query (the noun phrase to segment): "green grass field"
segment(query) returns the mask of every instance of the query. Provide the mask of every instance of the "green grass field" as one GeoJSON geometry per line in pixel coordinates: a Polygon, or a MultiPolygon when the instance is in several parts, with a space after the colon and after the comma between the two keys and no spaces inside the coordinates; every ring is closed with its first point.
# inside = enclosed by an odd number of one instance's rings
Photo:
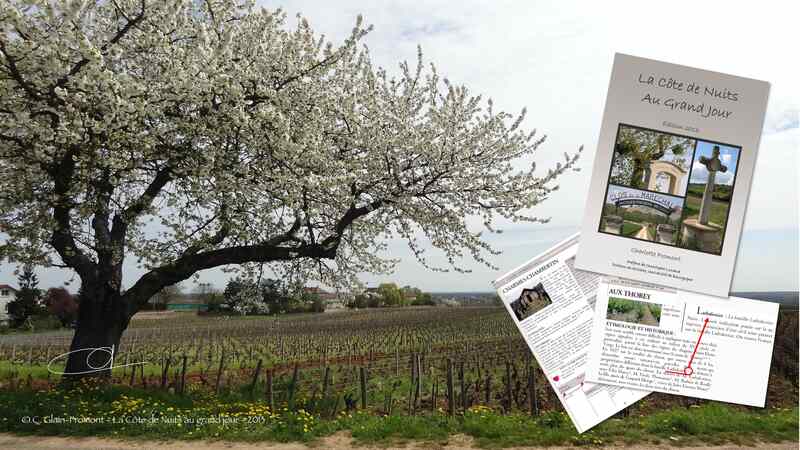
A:
{"type": "Polygon", "coordinates": [[[676,407],[650,414],[637,414],[609,419],[586,433],[578,434],[564,412],[554,411],[535,417],[523,414],[502,414],[491,408],[477,406],[454,416],[435,414],[378,416],[358,411],[343,411],[325,418],[303,409],[291,410],[284,405],[272,411],[262,400],[253,400],[237,393],[217,398],[200,392],[178,397],[164,392],[116,386],[85,385],[66,391],[51,389],[32,391],[0,392],[0,431],[20,434],[111,437],[135,440],[225,440],[232,441],[311,442],[339,431],[349,431],[357,444],[383,444],[411,440],[444,444],[453,434],[463,434],[473,437],[479,446],[489,448],[520,446],[639,444],[669,443],[673,445],[711,444],[729,442],[745,444],[794,440],[797,436],[798,411],[796,407],[785,408],[747,409],[715,402],[689,407],[676,407]]]}
{"type": "MultiPolygon", "coordinates": [[[[729,203],[714,200],[712,204],[711,210],[709,218],[711,222],[718,224],[724,228],[726,226],[729,204],[729,203]]],[[[686,199],[686,203],[684,207],[684,219],[689,218],[698,218],[702,197],[694,195],[687,195],[686,199]]]]}
{"type": "Polygon", "coordinates": [[[633,222],[625,221],[623,224],[621,232],[623,236],[635,236],[639,231],[642,227],[642,225],[633,222]]]}
{"type": "MultiPolygon", "coordinates": [[[[713,194],[714,199],[723,202],[729,202],[732,194],[731,186],[725,185],[715,184],[715,188],[713,194]]],[[[687,195],[693,195],[701,198],[705,189],[705,183],[689,183],[687,191],[687,195]]]]}

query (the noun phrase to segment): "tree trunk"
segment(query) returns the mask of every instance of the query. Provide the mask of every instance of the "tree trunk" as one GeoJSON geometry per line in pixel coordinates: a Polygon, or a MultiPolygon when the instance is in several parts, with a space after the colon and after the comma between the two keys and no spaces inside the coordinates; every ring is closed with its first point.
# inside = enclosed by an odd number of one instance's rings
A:
{"type": "Polygon", "coordinates": [[[79,308],[77,326],[71,345],[64,376],[64,381],[69,381],[86,377],[110,377],[113,358],[118,352],[120,339],[129,322],[129,309],[118,291],[111,288],[95,288],[87,287],[84,283],[79,308]]]}
{"type": "Polygon", "coordinates": [[[643,189],[647,187],[644,183],[645,165],[641,160],[637,159],[633,159],[633,168],[631,178],[631,186],[637,188],[641,188],[643,189]]]}

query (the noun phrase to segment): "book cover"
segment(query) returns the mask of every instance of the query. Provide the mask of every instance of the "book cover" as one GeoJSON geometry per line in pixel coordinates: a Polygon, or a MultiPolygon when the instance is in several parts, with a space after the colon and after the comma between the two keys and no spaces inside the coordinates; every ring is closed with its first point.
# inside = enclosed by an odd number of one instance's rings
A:
{"type": "Polygon", "coordinates": [[[767,105],[769,84],[765,82],[621,54],[615,57],[599,138],[582,229],[582,240],[575,266],[586,270],[724,297],[728,295],[767,105]]]}

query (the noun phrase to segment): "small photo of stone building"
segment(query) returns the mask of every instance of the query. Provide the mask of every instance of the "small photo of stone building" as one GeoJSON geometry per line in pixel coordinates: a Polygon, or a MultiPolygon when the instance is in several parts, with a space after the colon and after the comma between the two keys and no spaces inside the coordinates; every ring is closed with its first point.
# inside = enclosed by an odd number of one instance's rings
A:
{"type": "Polygon", "coordinates": [[[549,295],[545,290],[543,285],[540,283],[532,288],[523,289],[519,297],[510,304],[512,310],[519,321],[522,321],[550,305],[552,301],[549,295]]]}

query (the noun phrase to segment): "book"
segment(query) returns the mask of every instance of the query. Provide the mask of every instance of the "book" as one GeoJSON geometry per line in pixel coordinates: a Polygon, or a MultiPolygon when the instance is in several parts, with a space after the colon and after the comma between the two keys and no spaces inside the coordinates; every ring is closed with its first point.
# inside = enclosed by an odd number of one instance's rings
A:
{"type": "Polygon", "coordinates": [[[723,297],[728,296],[763,125],[770,85],[766,82],[621,54],[617,54],[614,60],[581,233],[581,244],[576,261],[577,268],[600,273],[723,297]]]}

